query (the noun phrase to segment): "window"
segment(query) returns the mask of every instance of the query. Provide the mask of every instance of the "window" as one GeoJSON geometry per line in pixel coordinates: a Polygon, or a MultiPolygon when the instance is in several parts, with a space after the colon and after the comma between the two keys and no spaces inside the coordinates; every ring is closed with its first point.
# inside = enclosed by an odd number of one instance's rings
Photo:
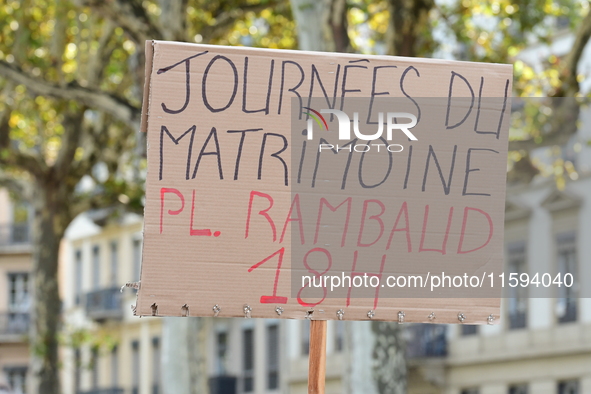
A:
{"type": "Polygon", "coordinates": [[[94,347],[91,352],[91,382],[93,390],[98,388],[99,380],[99,361],[98,348],[94,347]]]}
{"type": "Polygon", "coordinates": [[[133,252],[133,276],[137,282],[140,280],[141,267],[142,249],[142,241],[139,239],[134,239],[133,242],[132,246],[133,252]]]}
{"type": "Polygon", "coordinates": [[[139,394],[140,374],[140,362],[139,345],[139,341],[133,341],[132,344],[132,394],[139,394]]]}
{"type": "Polygon", "coordinates": [[[117,273],[118,269],[118,245],[117,241],[112,241],[110,245],[111,261],[111,283],[113,286],[117,286],[118,282],[118,277],[117,273]]]}
{"type": "MultiPolygon", "coordinates": [[[[509,329],[517,329],[526,327],[527,315],[527,287],[516,286],[518,287],[508,287],[508,319],[509,329]]],[[[527,273],[526,263],[525,242],[519,242],[508,245],[508,270],[509,274],[516,273],[518,277],[523,273],[527,273]]]]}
{"type": "Polygon", "coordinates": [[[15,201],[13,208],[13,221],[10,241],[15,244],[26,243],[30,241],[29,225],[30,217],[30,207],[27,203],[20,201],[15,201]]]}
{"type": "Polygon", "coordinates": [[[221,376],[226,375],[227,355],[228,344],[227,343],[227,333],[224,331],[216,333],[216,369],[217,374],[221,376]]]}
{"type": "Polygon", "coordinates": [[[29,290],[29,275],[26,273],[10,273],[8,276],[8,298],[7,332],[17,334],[23,334],[27,332],[29,325],[29,314],[30,301],[29,290]]]}
{"type": "Polygon", "coordinates": [[[302,328],[302,333],[301,352],[302,356],[305,356],[309,354],[310,338],[310,320],[306,319],[302,321],[301,330],[302,328]]]}
{"type": "Polygon", "coordinates": [[[477,388],[466,388],[461,390],[461,394],[479,394],[479,389],[477,388]]]}
{"type": "Polygon", "coordinates": [[[243,373],[244,377],[243,384],[243,392],[254,392],[254,331],[251,327],[243,331],[243,373]]]}
{"type": "Polygon", "coordinates": [[[80,391],[81,385],[81,370],[82,364],[81,357],[81,353],[79,348],[75,348],[74,353],[74,393],[78,393],[80,391]]]}
{"type": "Polygon", "coordinates": [[[114,388],[118,387],[119,383],[119,366],[118,347],[114,346],[111,351],[111,356],[110,354],[111,362],[110,360],[111,372],[111,386],[114,388]]]}
{"type": "Polygon", "coordinates": [[[528,394],[528,388],[527,384],[520,384],[516,385],[513,385],[509,386],[508,393],[509,394],[528,394]]]}
{"type": "Polygon", "coordinates": [[[345,327],[345,322],[340,320],[336,320],[334,321],[335,329],[335,351],[338,352],[343,351],[344,347],[345,327]]]}
{"type": "Polygon", "coordinates": [[[26,383],[27,367],[6,367],[5,370],[8,385],[11,389],[13,394],[25,394],[27,391],[26,383]]]}
{"type": "Polygon", "coordinates": [[[279,324],[274,324],[267,327],[267,337],[268,339],[267,356],[268,374],[267,389],[274,390],[279,388],[279,324]]]}
{"type": "Polygon", "coordinates": [[[478,330],[477,331],[478,326],[476,325],[472,325],[464,324],[466,325],[461,325],[461,335],[464,336],[476,335],[478,330]]]}
{"type": "MultiPolygon", "coordinates": [[[[557,252],[557,264],[558,272],[563,280],[565,274],[571,274],[575,281],[577,277],[577,267],[576,240],[575,233],[568,233],[558,234],[556,238],[557,252]]],[[[558,292],[556,310],[559,323],[563,323],[572,322],[577,320],[577,296],[576,291],[577,285],[576,280],[572,287],[561,286],[557,288],[558,292]]]]}
{"type": "Polygon", "coordinates": [[[562,381],[558,383],[558,394],[578,394],[580,393],[578,380],[568,380],[566,381],[562,381]]]}
{"type": "Polygon", "coordinates": [[[75,280],[74,287],[75,305],[80,305],[82,298],[82,291],[83,271],[82,250],[78,249],[75,253],[75,280]]]}
{"type": "Polygon", "coordinates": [[[97,245],[95,245],[92,250],[92,255],[93,277],[93,281],[94,289],[97,290],[100,288],[100,274],[101,270],[100,263],[100,247],[97,245]]]}
{"type": "Polygon", "coordinates": [[[159,394],[161,391],[161,352],[160,339],[156,336],[152,341],[152,367],[153,383],[152,394],[159,394]]]}
{"type": "Polygon", "coordinates": [[[29,311],[29,277],[28,273],[8,273],[9,291],[9,311],[18,313],[27,312],[29,311]]]}

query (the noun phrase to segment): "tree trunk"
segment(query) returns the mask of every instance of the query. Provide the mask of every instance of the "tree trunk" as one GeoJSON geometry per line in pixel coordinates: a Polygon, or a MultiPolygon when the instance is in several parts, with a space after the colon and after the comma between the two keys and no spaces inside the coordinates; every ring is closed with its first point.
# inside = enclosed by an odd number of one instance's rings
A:
{"type": "Polygon", "coordinates": [[[61,303],[58,286],[58,262],[60,241],[69,222],[65,199],[60,199],[56,186],[47,180],[43,180],[43,185],[38,185],[37,192],[33,202],[34,206],[33,260],[34,308],[32,315],[31,338],[33,380],[36,394],[60,394],[58,347],[58,336],[61,320],[61,303]]]}
{"type": "Polygon", "coordinates": [[[426,26],[429,16],[429,12],[434,6],[433,0],[389,0],[390,22],[388,32],[388,54],[398,56],[406,56],[413,57],[417,55],[417,51],[421,45],[421,34],[431,31],[426,26]]]}
{"type": "Polygon", "coordinates": [[[182,318],[178,316],[164,319],[163,338],[163,351],[162,368],[164,381],[163,394],[205,394],[209,392],[207,378],[206,347],[207,342],[208,324],[206,318],[194,317],[182,318]]]}
{"type": "Polygon", "coordinates": [[[291,0],[292,12],[297,25],[299,49],[303,50],[316,51],[351,52],[352,50],[350,41],[347,30],[347,8],[345,0],[291,0]]]}
{"type": "Polygon", "coordinates": [[[373,352],[374,366],[373,371],[374,377],[379,393],[398,394],[402,394],[406,393],[407,385],[407,372],[405,354],[405,345],[402,334],[403,330],[403,326],[395,322],[384,322],[374,321],[371,326],[375,336],[375,340],[373,352]]]}
{"type": "Polygon", "coordinates": [[[209,324],[206,320],[212,318],[197,317],[187,318],[189,330],[187,337],[187,345],[189,358],[188,359],[190,382],[190,394],[204,394],[209,393],[207,370],[207,362],[206,347],[209,324]]]}

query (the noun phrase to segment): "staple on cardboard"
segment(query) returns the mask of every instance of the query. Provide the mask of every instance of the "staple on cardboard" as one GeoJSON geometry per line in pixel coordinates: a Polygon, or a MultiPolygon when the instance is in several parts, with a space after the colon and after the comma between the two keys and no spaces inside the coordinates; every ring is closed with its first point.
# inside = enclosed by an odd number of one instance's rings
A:
{"type": "Polygon", "coordinates": [[[215,304],[212,308],[212,309],[214,313],[214,317],[218,317],[218,316],[221,311],[221,307],[217,304],[215,304]]]}
{"type": "Polygon", "coordinates": [[[402,324],[404,323],[405,313],[404,311],[399,311],[397,315],[398,317],[398,324],[402,324]]]}
{"type": "Polygon", "coordinates": [[[186,304],[184,304],[181,308],[181,316],[184,317],[188,317],[189,315],[189,306],[186,304]]]}

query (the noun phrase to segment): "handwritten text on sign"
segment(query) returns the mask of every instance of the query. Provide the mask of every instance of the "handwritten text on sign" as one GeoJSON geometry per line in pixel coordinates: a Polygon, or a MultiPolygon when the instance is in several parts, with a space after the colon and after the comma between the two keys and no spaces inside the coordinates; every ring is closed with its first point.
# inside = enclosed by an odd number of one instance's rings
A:
{"type": "Polygon", "coordinates": [[[189,305],[191,315],[212,315],[212,306],[218,304],[224,316],[244,316],[243,305],[251,305],[253,317],[277,317],[276,306],[284,308],[281,317],[302,317],[305,309],[322,307],[323,318],[337,318],[335,311],[345,309],[347,319],[365,319],[368,308],[376,311],[375,319],[396,320],[396,312],[404,306],[408,321],[421,321],[422,297],[434,297],[428,304],[445,309],[453,297],[454,309],[477,310],[498,308],[497,290],[484,287],[475,295],[472,288],[449,292],[384,286],[380,281],[390,275],[409,274],[423,275],[444,271],[452,275],[491,272],[502,268],[502,236],[511,67],[414,59],[276,51],[155,42],[148,70],[148,158],[143,265],[137,312],[149,315],[155,302],[161,315],[181,315],[181,305],[189,305]],[[366,285],[327,288],[326,276],[365,277],[366,285]],[[341,139],[345,125],[341,113],[350,118],[350,140],[341,139]],[[408,126],[414,141],[402,128],[415,117],[416,125],[408,126]],[[302,277],[312,279],[302,286],[302,277]]]}

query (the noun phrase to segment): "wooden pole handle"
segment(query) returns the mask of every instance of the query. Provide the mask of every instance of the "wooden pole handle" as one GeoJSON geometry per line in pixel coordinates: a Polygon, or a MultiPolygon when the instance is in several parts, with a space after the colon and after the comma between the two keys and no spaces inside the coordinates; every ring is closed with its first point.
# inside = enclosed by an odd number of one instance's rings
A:
{"type": "Polygon", "coordinates": [[[309,361],[308,392],[310,394],[324,394],[325,390],[326,358],[326,347],[327,325],[327,321],[323,320],[312,320],[310,326],[310,338],[309,361]]]}

